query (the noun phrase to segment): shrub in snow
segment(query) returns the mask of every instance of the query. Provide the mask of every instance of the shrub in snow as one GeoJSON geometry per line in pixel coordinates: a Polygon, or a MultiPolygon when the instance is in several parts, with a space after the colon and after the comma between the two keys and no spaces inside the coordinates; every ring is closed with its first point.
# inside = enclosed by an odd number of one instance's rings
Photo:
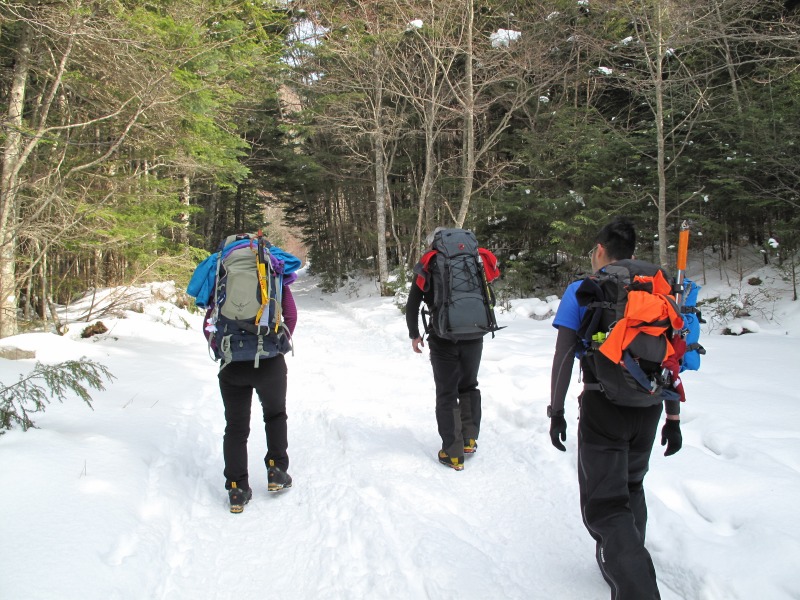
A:
{"type": "Polygon", "coordinates": [[[81,334],[81,338],[87,338],[104,333],[108,331],[107,327],[100,321],[98,321],[92,325],[88,326],[82,330],[81,334]]]}
{"type": "Polygon", "coordinates": [[[761,330],[758,324],[751,320],[745,320],[733,322],[721,332],[725,335],[732,335],[737,336],[749,333],[755,333],[761,330]]]}
{"type": "MultiPolygon", "coordinates": [[[[718,297],[709,299],[699,303],[704,315],[711,323],[711,329],[715,330],[719,326],[728,327],[733,321],[754,315],[769,320],[774,316],[774,307],[775,297],[772,291],[763,287],[756,287],[751,291],[740,291],[725,298],[718,297]]],[[[734,327],[733,335],[739,335],[734,327]]],[[[751,325],[756,326],[754,321],[748,321],[751,325]]]]}

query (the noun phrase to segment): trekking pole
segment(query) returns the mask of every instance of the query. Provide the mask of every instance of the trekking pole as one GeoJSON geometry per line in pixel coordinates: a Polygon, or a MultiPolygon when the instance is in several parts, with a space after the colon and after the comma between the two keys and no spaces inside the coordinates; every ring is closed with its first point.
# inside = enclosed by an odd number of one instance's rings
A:
{"type": "Polygon", "coordinates": [[[275,295],[274,299],[275,305],[275,309],[274,313],[275,319],[275,325],[274,330],[276,334],[280,332],[282,317],[283,275],[273,269],[271,254],[267,248],[266,252],[268,256],[266,260],[269,260],[269,270],[271,279],[275,284],[275,295]]]}
{"type": "Polygon", "coordinates": [[[678,251],[677,256],[676,295],[676,303],[681,307],[685,299],[685,295],[683,287],[685,272],[687,267],[688,249],[690,230],[690,225],[687,219],[681,225],[679,235],[678,251]]]}
{"type": "Polygon", "coordinates": [[[493,338],[494,336],[494,331],[499,330],[497,322],[493,312],[494,306],[494,300],[492,292],[491,294],[488,278],[485,269],[484,262],[479,252],[478,251],[477,261],[479,270],[481,274],[483,284],[483,292],[486,297],[486,311],[493,338]]]}

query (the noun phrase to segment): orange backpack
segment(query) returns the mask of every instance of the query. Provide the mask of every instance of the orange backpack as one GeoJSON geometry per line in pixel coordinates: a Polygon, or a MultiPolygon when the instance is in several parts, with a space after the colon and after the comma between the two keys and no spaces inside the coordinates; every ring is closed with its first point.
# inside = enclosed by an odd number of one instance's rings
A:
{"type": "Polygon", "coordinates": [[[680,397],[671,386],[670,371],[664,364],[682,358],[675,353],[683,353],[683,344],[673,342],[674,335],[683,329],[683,319],[666,274],[660,267],[644,261],[630,259],[618,261],[606,266],[601,272],[583,280],[577,291],[577,302],[587,309],[578,332],[587,350],[581,360],[585,379],[584,388],[600,390],[613,402],[621,405],[642,407],[656,404],[664,400],[676,400],[680,397]]]}

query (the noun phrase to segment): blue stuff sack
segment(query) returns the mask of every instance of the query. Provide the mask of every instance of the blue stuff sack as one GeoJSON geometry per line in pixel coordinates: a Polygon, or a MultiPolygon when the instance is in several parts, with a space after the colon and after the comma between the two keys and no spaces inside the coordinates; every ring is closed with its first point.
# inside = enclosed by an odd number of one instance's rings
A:
{"type": "Polygon", "coordinates": [[[685,340],[687,345],[680,371],[692,370],[696,371],[700,369],[701,358],[706,352],[702,345],[699,344],[701,330],[700,326],[704,321],[701,313],[696,306],[698,294],[701,287],[693,281],[685,278],[683,281],[684,288],[685,300],[682,306],[682,314],[684,321],[685,340]]]}

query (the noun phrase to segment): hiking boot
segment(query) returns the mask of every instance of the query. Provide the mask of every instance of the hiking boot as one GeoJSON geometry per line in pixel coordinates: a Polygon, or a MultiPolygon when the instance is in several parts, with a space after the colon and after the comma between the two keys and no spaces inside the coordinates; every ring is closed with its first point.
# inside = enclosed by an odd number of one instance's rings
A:
{"type": "Polygon", "coordinates": [[[253,493],[251,488],[239,488],[235,482],[231,482],[231,489],[228,491],[230,504],[230,513],[243,513],[244,505],[248,503],[252,497],[253,493]]]}
{"type": "Polygon", "coordinates": [[[286,488],[290,488],[292,485],[292,479],[290,475],[275,465],[274,461],[270,459],[267,471],[268,473],[268,492],[276,492],[286,488]]]}
{"type": "Polygon", "coordinates": [[[474,454],[477,450],[478,445],[476,439],[468,439],[464,446],[464,454],[474,454]]]}
{"type": "Polygon", "coordinates": [[[440,463],[452,468],[457,471],[460,471],[464,469],[464,457],[452,457],[447,454],[444,450],[440,450],[438,454],[438,459],[440,463]]]}

